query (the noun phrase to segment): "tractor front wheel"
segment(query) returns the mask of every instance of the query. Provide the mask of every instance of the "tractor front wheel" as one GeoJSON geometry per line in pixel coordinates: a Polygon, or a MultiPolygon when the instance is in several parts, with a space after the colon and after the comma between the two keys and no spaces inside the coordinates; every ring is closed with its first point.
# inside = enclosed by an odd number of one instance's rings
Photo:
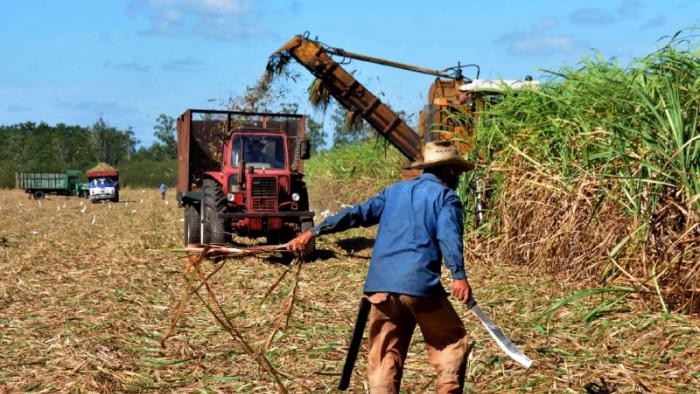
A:
{"type": "Polygon", "coordinates": [[[201,243],[206,244],[210,244],[225,243],[226,235],[223,218],[219,217],[219,213],[224,213],[226,206],[226,201],[220,184],[212,179],[205,179],[203,182],[202,192],[201,215],[203,223],[203,231],[201,234],[201,243]]]}
{"type": "Polygon", "coordinates": [[[200,243],[201,239],[201,221],[200,210],[194,205],[189,204],[184,206],[184,244],[200,243]]]}

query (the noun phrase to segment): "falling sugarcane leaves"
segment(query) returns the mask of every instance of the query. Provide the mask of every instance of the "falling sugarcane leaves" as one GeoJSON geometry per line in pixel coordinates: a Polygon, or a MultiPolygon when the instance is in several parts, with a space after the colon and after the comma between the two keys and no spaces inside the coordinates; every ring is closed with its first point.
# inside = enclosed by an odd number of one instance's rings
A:
{"type": "Polygon", "coordinates": [[[294,80],[295,76],[290,73],[287,67],[291,59],[291,55],[285,52],[278,52],[269,58],[265,71],[262,76],[258,79],[256,85],[247,89],[243,99],[246,110],[257,110],[261,102],[264,102],[265,98],[269,96],[274,81],[281,76],[285,78],[294,80]]]}
{"type": "Polygon", "coordinates": [[[266,66],[266,70],[262,80],[269,86],[269,83],[277,76],[282,75],[286,75],[287,71],[287,67],[291,59],[291,55],[285,51],[277,52],[270,57],[266,66]]]}
{"type": "Polygon", "coordinates": [[[343,128],[348,131],[352,131],[356,132],[362,130],[364,125],[361,113],[359,110],[348,110],[345,114],[343,128]]]}
{"type": "Polygon", "coordinates": [[[315,109],[325,112],[330,102],[331,96],[330,92],[326,86],[320,78],[316,78],[311,84],[308,89],[309,101],[312,106],[315,109]]]}

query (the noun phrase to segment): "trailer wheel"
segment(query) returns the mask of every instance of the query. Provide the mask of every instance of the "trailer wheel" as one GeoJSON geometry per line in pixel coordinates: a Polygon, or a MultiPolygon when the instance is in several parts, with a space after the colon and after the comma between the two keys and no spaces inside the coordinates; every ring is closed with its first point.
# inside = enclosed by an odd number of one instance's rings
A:
{"type": "Polygon", "coordinates": [[[217,182],[211,179],[206,179],[203,181],[202,194],[201,214],[203,225],[201,236],[201,243],[205,244],[216,243],[225,243],[226,238],[226,234],[224,226],[224,220],[217,215],[223,213],[226,207],[225,201],[221,185],[217,182]]]}
{"type": "MultiPolygon", "coordinates": [[[[315,240],[313,240],[308,244],[304,254],[304,259],[310,260],[314,257],[316,250],[315,240]]],[[[314,225],[313,220],[303,220],[301,223],[301,233],[312,229],[314,225]]]]}
{"type": "Polygon", "coordinates": [[[37,200],[39,200],[45,198],[45,194],[44,192],[40,190],[37,190],[33,192],[33,198],[37,200]]]}
{"type": "Polygon", "coordinates": [[[184,244],[199,243],[201,240],[201,235],[200,228],[201,222],[200,218],[201,218],[199,209],[195,206],[189,204],[184,206],[184,244]]]}

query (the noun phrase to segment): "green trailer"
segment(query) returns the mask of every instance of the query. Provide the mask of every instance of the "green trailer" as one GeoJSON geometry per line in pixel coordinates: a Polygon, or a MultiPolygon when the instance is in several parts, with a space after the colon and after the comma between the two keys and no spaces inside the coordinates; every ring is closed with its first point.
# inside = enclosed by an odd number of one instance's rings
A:
{"type": "Polygon", "coordinates": [[[23,189],[32,197],[36,199],[43,199],[47,194],[66,195],[73,195],[77,196],[84,192],[80,182],[82,171],[74,170],[69,170],[61,173],[53,172],[20,172],[16,174],[16,187],[23,189]]]}

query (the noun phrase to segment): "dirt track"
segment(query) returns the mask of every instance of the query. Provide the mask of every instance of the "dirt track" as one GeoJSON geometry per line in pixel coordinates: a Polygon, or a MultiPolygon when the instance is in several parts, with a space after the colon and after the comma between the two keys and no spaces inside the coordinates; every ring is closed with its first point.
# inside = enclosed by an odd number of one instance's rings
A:
{"type": "MultiPolygon", "coordinates": [[[[174,335],[162,349],[158,343],[169,322],[170,312],[182,289],[185,260],[168,250],[181,245],[181,213],[171,195],[166,205],[155,190],[124,190],[120,204],[93,204],[76,198],[52,197],[39,203],[16,191],[0,191],[0,330],[0,390],[42,392],[198,392],[275,392],[273,380],[220,328],[198,300],[192,298],[174,335]]],[[[578,302],[559,311],[548,324],[532,320],[555,302],[571,294],[570,285],[504,265],[494,266],[469,262],[471,282],[482,305],[534,361],[533,369],[525,371],[504,357],[463,307],[459,310],[471,331],[474,344],[467,383],[472,392],[582,392],[587,386],[591,392],[700,392],[700,320],[685,316],[638,313],[624,306],[587,325],[580,320],[591,304],[578,302]]],[[[283,375],[283,382],[290,392],[334,392],[371,250],[372,230],[352,230],[339,237],[324,237],[319,244],[319,259],[302,267],[297,297],[288,328],[275,335],[265,355],[283,375]]],[[[261,303],[262,296],[285,268],[273,258],[248,258],[230,261],[210,282],[232,321],[251,344],[260,349],[266,341],[294,283],[289,274],[267,300],[261,303]]],[[[431,392],[434,375],[426,359],[418,332],[411,348],[403,388],[410,393],[431,392]]],[[[364,392],[365,363],[362,353],[350,388],[354,392],[364,392]]]]}

